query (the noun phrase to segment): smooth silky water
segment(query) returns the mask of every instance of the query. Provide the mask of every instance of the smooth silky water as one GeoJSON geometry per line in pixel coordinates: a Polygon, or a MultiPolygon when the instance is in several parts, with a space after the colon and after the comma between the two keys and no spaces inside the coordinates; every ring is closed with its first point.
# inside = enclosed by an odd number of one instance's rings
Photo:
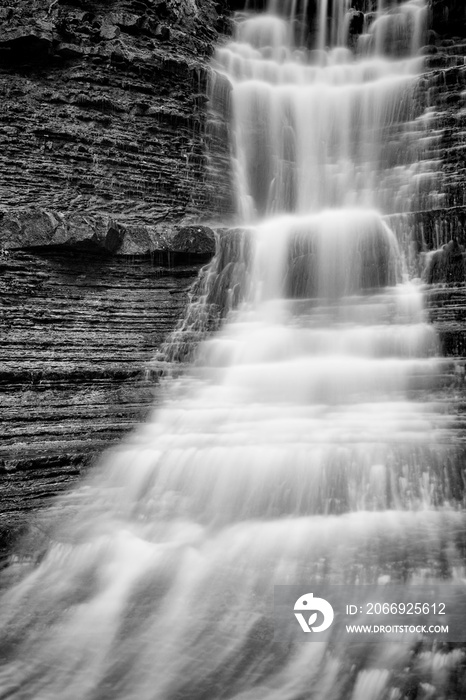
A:
{"type": "Polygon", "coordinates": [[[409,281],[401,245],[384,220],[386,214],[409,210],[416,190],[410,185],[417,148],[412,96],[423,64],[417,55],[426,25],[425,1],[382,2],[367,16],[359,42],[349,39],[349,0],[318,4],[313,50],[306,49],[308,3],[272,1],[263,14],[239,14],[234,38],[215,52],[211,109],[229,107],[238,227],[220,239],[218,254],[203,274],[200,290],[171,346],[179,349],[184,332],[206,326],[215,310],[227,320],[198,348],[190,370],[167,383],[165,404],[125,444],[107,455],[92,477],[54,507],[55,526],[46,533],[50,542],[41,559],[3,597],[0,616],[1,642],[0,698],[47,700],[200,700],[234,698],[243,700],[451,698],[454,675],[464,661],[463,650],[417,639],[409,643],[388,643],[375,639],[352,645],[335,634],[327,644],[273,643],[273,584],[394,582],[404,584],[464,578],[463,484],[455,454],[454,419],[433,391],[440,371],[437,334],[426,322],[419,282],[409,281]]]}

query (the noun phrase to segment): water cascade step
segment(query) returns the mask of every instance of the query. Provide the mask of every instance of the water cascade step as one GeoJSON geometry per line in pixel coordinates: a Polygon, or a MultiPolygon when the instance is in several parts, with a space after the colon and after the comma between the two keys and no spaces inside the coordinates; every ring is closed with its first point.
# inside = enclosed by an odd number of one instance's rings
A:
{"type": "Polygon", "coordinates": [[[458,679],[465,652],[417,638],[408,643],[384,643],[376,639],[351,645],[336,634],[326,644],[273,643],[272,586],[314,580],[335,584],[461,581],[465,574],[461,422],[437,390],[443,372],[436,333],[426,321],[420,280],[410,280],[403,254],[407,242],[394,235],[384,216],[412,208],[410,174],[421,153],[412,96],[423,65],[418,53],[428,17],[425,0],[270,1],[262,12],[238,12],[234,38],[217,49],[213,64],[212,110],[230,114],[238,225],[220,239],[216,257],[202,275],[197,294],[167,353],[183,355],[184,339],[214,325],[221,327],[198,347],[190,370],[167,382],[167,401],[123,446],[107,455],[93,477],[58,503],[46,522],[42,560],[5,593],[0,614],[1,642],[0,698],[19,700],[189,700],[304,700],[385,700],[461,697],[464,689],[458,679]],[[359,37],[349,28],[360,20],[359,37]],[[308,18],[316,36],[308,39],[308,18]]]}

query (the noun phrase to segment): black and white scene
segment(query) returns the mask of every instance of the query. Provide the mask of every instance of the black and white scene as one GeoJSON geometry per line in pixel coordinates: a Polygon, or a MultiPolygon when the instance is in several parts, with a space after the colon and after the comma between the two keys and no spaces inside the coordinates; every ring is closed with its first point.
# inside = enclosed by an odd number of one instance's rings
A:
{"type": "Polygon", "coordinates": [[[464,700],[466,693],[466,0],[0,0],[0,700],[464,700]]]}

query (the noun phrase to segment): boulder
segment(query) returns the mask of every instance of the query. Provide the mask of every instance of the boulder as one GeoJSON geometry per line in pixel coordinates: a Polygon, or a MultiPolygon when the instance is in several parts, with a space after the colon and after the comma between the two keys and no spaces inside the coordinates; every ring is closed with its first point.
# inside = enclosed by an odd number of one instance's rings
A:
{"type": "Polygon", "coordinates": [[[5,250],[46,246],[51,245],[55,234],[58,228],[64,224],[61,217],[55,213],[37,208],[25,208],[7,212],[0,212],[0,247],[5,250]]]}
{"type": "Polygon", "coordinates": [[[147,256],[158,252],[208,258],[215,254],[216,247],[214,232],[206,226],[200,225],[178,226],[172,223],[162,222],[152,225],[134,225],[125,223],[103,215],[91,215],[86,212],[65,214],[38,208],[19,208],[11,212],[0,212],[0,246],[3,251],[45,248],[62,248],[75,249],[91,253],[110,254],[121,256],[147,256]]]}
{"type": "Polygon", "coordinates": [[[360,35],[363,31],[364,26],[365,16],[363,12],[353,10],[350,14],[349,23],[349,31],[350,35],[360,35]]]}
{"type": "Polygon", "coordinates": [[[123,240],[117,252],[118,255],[129,256],[149,256],[154,250],[154,248],[157,244],[147,226],[130,225],[122,227],[123,233],[123,240]]]}
{"type": "Polygon", "coordinates": [[[123,242],[124,234],[117,223],[106,217],[91,217],[80,214],[75,214],[71,216],[64,218],[63,223],[55,232],[51,245],[68,247],[88,250],[90,252],[100,252],[115,253],[123,242]]]}
{"type": "Polygon", "coordinates": [[[183,227],[177,230],[171,239],[169,243],[171,251],[190,255],[214,255],[216,246],[214,233],[209,227],[198,225],[192,225],[183,227]]]}
{"type": "Polygon", "coordinates": [[[0,244],[3,250],[12,250],[42,248],[47,247],[63,247],[85,249],[91,252],[98,252],[115,253],[120,247],[124,238],[124,233],[120,226],[108,217],[90,216],[82,214],[73,214],[66,217],[56,212],[35,208],[25,208],[6,213],[0,216],[0,244]]]}

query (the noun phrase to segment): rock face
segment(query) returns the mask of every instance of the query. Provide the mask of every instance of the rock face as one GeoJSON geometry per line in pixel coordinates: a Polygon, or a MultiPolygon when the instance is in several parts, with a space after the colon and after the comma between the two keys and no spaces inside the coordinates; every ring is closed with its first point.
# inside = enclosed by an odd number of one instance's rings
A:
{"type": "Polygon", "coordinates": [[[156,398],[157,368],[150,361],[184,312],[188,289],[197,276],[200,265],[180,265],[170,268],[145,259],[97,256],[72,248],[68,253],[58,252],[39,255],[21,251],[11,252],[0,259],[0,282],[2,345],[0,360],[0,379],[2,386],[2,433],[0,441],[0,552],[23,527],[26,516],[71,484],[101,451],[143,419],[156,398]]]}
{"type": "Polygon", "coordinates": [[[453,359],[449,371],[457,390],[464,390],[464,377],[466,348],[464,326],[466,319],[466,270],[463,251],[466,244],[466,173],[464,157],[464,136],[466,124],[464,97],[466,86],[466,4],[461,0],[431,0],[431,26],[427,44],[422,51],[425,56],[425,72],[420,80],[417,95],[419,111],[424,116],[417,123],[422,136],[422,157],[426,166],[418,182],[411,213],[390,217],[389,224],[398,232],[400,240],[411,241],[406,251],[412,274],[422,276],[429,285],[426,291],[426,301],[430,319],[434,324],[439,334],[443,354],[453,359]]]}
{"type": "Polygon", "coordinates": [[[155,389],[161,369],[151,361],[181,318],[186,307],[188,290],[197,278],[200,267],[215,253],[216,236],[207,226],[193,226],[129,224],[106,216],[83,213],[64,214],[36,207],[5,210],[0,218],[0,326],[3,338],[0,353],[0,380],[4,394],[0,448],[0,553],[11,545],[34,511],[70,485],[103,449],[114,443],[144,417],[158,396],[155,389]]]}
{"type": "Polygon", "coordinates": [[[225,0],[109,0],[105,3],[92,0],[0,0],[0,204],[2,208],[33,205],[65,212],[76,211],[109,215],[131,221],[153,223],[160,219],[205,216],[214,187],[209,173],[206,143],[207,62],[220,33],[228,28],[228,8],[225,0]]]}
{"type": "Polygon", "coordinates": [[[53,211],[36,208],[22,208],[0,213],[0,246],[4,255],[10,251],[34,249],[61,250],[77,250],[110,255],[148,256],[156,253],[165,258],[171,257],[172,261],[192,257],[198,262],[210,259],[215,251],[215,233],[209,228],[201,225],[181,226],[175,224],[141,225],[131,225],[104,215],[94,216],[84,213],[77,213],[66,215],[53,211]]]}
{"type": "Polygon", "coordinates": [[[202,264],[213,256],[216,238],[210,228],[199,224],[219,202],[219,181],[208,155],[208,141],[220,137],[210,130],[207,116],[208,62],[220,33],[228,30],[229,4],[222,0],[0,0],[0,291],[2,343],[0,375],[4,391],[0,453],[0,551],[21,529],[25,516],[71,483],[96,455],[143,418],[153,400],[157,371],[146,372],[147,364],[183,315],[190,287],[202,264]]]}
{"type": "Polygon", "coordinates": [[[462,230],[466,197],[465,191],[466,171],[464,163],[464,132],[466,124],[464,105],[464,93],[466,86],[466,4],[457,0],[431,0],[431,30],[429,34],[429,45],[424,47],[425,61],[425,73],[420,79],[417,97],[420,108],[424,115],[420,129],[423,133],[423,148],[422,157],[429,166],[419,180],[418,190],[414,204],[415,211],[419,212],[419,228],[424,229],[425,224],[430,228],[428,211],[438,236],[441,230],[445,232],[449,229],[446,240],[439,240],[431,247],[437,247],[455,236],[454,230],[459,225],[462,230]]]}
{"type": "Polygon", "coordinates": [[[457,240],[453,240],[446,244],[439,250],[432,253],[429,258],[426,273],[426,280],[428,284],[449,283],[463,282],[465,278],[464,249],[458,244],[457,240]]]}

